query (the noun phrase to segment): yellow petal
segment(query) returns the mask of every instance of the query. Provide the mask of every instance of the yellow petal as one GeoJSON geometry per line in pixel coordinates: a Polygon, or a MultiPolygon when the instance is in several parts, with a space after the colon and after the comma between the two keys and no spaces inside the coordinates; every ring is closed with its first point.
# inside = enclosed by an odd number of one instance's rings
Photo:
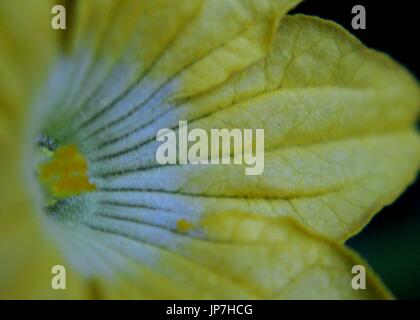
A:
{"type": "Polygon", "coordinates": [[[197,15],[201,7],[202,0],[180,1],[175,2],[167,0],[147,1],[130,0],[124,1],[104,0],[95,0],[91,1],[78,1],[74,9],[74,17],[70,31],[67,56],[64,57],[57,71],[57,78],[59,78],[59,87],[55,89],[47,105],[42,105],[39,110],[47,115],[43,120],[48,123],[48,134],[59,136],[68,135],[70,139],[78,132],[79,127],[90,121],[100,113],[106,110],[108,106],[128,93],[149,72],[151,67],[163,54],[189,21],[197,15]],[[70,122],[71,126],[68,130],[76,130],[69,132],[63,130],[70,122]],[[69,121],[72,116],[76,117],[74,121],[69,121]],[[49,115],[52,109],[54,114],[49,115]]]}
{"type": "Polygon", "coordinates": [[[0,219],[1,223],[0,242],[0,259],[1,263],[0,280],[0,298],[7,299],[45,299],[50,298],[59,299],[87,297],[89,293],[78,273],[63,258],[58,251],[54,240],[50,237],[47,222],[36,202],[37,191],[32,180],[26,177],[27,172],[23,168],[21,147],[8,140],[0,138],[0,153],[1,157],[0,176],[0,219]],[[51,283],[54,276],[51,272],[53,265],[63,265],[66,269],[67,290],[53,290],[51,283]]]}
{"type": "Polygon", "coordinates": [[[57,43],[56,39],[57,35],[51,27],[51,1],[30,2],[21,0],[11,2],[2,1],[0,5],[0,135],[16,139],[16,135],[22,136],[22,122],[29,102],[29,98],[37,92],[51,65],[57,52],[57,43]]]}
{"type": "Polygon", "coordinates": [[[0,282],[0,297],[4,299],[25,298],[69,298],[84,295],[80,280],[68,267],[68,279],[72,284],[67,291],[57,291],[52,289],[51,284],[52,277],[51,270],[52,266],[58,264],[66,264],[49,238],[45,236],[46,232],[34,204],[34,199],[30,195],[30,182],[27,181],[23,163],[24,127],[31,99],[37,93],[54,60],[57,49],[56,37],[50,25],[51,2],[47,1],[28,2],[19,0],[11,2],[5,1],[0,2],[0,169],[0,259],[1,263],[0,282]]]}
{"type": "Polygon", "coordinates": [[[415,126],[420,106],[418,82],[405,69],[385,55],[366,48],[346,31],[334,23],[311,17],[291,16],[283,19],[274,42],[274,48],[267,58],[234,75],[221,85],[198,96],[180,102],[157,120],[134,134],[108,144],[93,153],[94,165],[93,169],[100,189],[107,189],[109,197],[116,198],[120,194],[112,192],[124,188],[132,192],[127,198],[138,204],[156,204],[147,191],[164,199],[159,207],[169,208],[171,203],[175,203],[181,214],[195,218],[209,212],[237,210],[269,215],[291,216],[301,221],[313,230],[338,241],[343,241],[361,229],[381,208],[395,200],[414,179],[418,171],[420,162],[420,138],[415,126]],[[199,128],[263,128],[265,132],[265,170],[260,176],[246,176],[244,166],[200,165],[166,166],[156,165],[155,155],[160,142],[154,141],[157,130],[165,127],[177,129],[179,120],[188,120],[188,129],[199,128]]]}
{"type": "MultiPolygon", "coordinates": [[[[121,5],[114,1],[94,1],[81,4],[78,8],[80,25],[74,41],[74,55],[69,63],[77,68],[78,72],[71,71],[74,75],[64,76],[65,88],[64,104],[53,115],[53,123],[48,125],[48,134],[76,141],[84,141],[86,151],[95,150],[98,143],[105,143],[111,137],[120,137],[161,115],[173,105],[173,100],[198,94],[227,80],[233,73],[246,67],[265,56],[271,45],[275,30],[281,17],[300,0],[231,0],[227,1],[211,0],[203,1],[197,0],[140,2],[132,0],[121,5]],[[92,31],[88,29],[92,20],[98,20],[98,25],[104,25],[102,29],[98,27],[92,31]],[[118,26],[113,33],[108,31],[112,25],[118,26]]],[[[57,103],[52,101],[51,107],[57,103]]]]}
{"type": "Polygon", "coordinates": [[[210,299],[374,299],[387,299],[392,297],[372,272],[367,264],[349,250],[333,242],[309,233],[288,218],[272,218],[240,213],[216,215],[210,215],[200,222],[200,233],[190,237],[160,228],[136,224],[132,222],[115,220],[113,224],[102,221],[103,239],[108,238],[109,249],[132,257],[132,264],[117,273],[122,277],[117,280],[104,282],[99,281],[98,285],[108,298],[126,297],[133,298],[133,293],[143,298],[210,299]],[[366,269],[366,290],[355,290],[352,286],[352,267],[360,264],[366,269]],[[154,260],[151,252],[158,252],[159,257],[154,260]],[[148,236],[154,234],[153,241],[148,236]],[[132,255],[137,251],[143,254],[132,255]],[[141,228],[143,233],[135,231],[141,228]]]}

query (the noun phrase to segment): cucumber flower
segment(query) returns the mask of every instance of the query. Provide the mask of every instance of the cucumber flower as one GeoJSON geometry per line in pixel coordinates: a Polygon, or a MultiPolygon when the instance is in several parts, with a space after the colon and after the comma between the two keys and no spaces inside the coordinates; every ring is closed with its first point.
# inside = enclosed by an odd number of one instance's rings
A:
{"type": "Polygon", "coordinates": [[[66,30],[55,30],[51,25],[53,1],[0,1],[0,298],[151,299],[155,298],[338,299],[389,298],[393,297],[367,265],[343,243],[361,230],[380,209],[394,201],[416,177],[420,163],[420,138],[416,126],[420,103],[418,81],[405,69],[385,54],[368,49],[341,27],[332,22],[304,15],[286,15],[299,0],[82,0],[65,2],[66,30]],[[179,121],[187,121],[190,128],[213,129],[264,129],[265,170],[258,176],[244,175],[244,164],[218,165],[183,164],[163,165],[156,162],[157,132],[163,128],[177,129],[179,121]],[[360,264],[366,268],[366,290],[354,290],[352,268],[360,264]],[[54,266],[65,268],[65,287],[54,288],[54,266]]]}

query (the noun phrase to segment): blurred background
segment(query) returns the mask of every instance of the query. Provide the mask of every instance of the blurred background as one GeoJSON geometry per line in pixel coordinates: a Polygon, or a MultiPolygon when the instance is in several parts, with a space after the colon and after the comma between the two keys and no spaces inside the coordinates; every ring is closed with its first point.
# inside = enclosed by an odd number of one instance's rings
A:
{"type": "MultiPolygon", "coordinates": [[[[420,178],[418,177],[416,182],[395,202],[381,211],[361,233],[348,241],[347,245],[354,249],[367,260],[398,299],[420,299],[420,178]]],[[[290,13],[301,13],[318,16],[335,21],[343,26],[361,40],[369,47],[386,52],[413,72],[419,80],[419,50],[417,45],[419,37],[419,19],[416,7],[416,1],[402,0],[395,2],[348,0],[306,0],[290,13]],[[366,30],[352,30],[351,21],[354,15],[350,12],[355,5],[363,5],[366,10],[366,30]]]]}

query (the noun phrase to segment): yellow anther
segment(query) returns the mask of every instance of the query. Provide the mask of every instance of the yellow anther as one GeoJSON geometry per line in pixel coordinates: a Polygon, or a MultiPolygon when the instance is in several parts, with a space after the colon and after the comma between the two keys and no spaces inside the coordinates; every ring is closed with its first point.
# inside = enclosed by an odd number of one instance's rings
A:
{"type": "Polygon", "coordinates": [[[57,148],[54,152],[51,159],[44,163],[41,163],[38,168],[39,178],[48,191],[50,196],[54,198],[63,198],[75,195],[78,195],[84,192],[95,190],[95,185],[90,182],[88,176],[88,164],[86,160],[74,144],[70,144],[57,148]]]}

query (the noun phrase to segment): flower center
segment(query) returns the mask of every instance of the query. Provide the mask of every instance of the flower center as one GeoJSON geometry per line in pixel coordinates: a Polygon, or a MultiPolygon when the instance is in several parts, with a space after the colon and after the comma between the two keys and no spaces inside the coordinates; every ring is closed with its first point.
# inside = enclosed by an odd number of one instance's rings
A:
{"type": "Polygon", "coordinates": [[[52,151],[44,146],[38,146],[37,154],[38,158],[37,172],[38,178],[46,194],[46,205],[50,206],[54,204],[59,200],[69,197],[79,195],[85,192],[95,190],[95,185],[89,181],[88,172],[88,163],[84,156],[79,151],[76,145],[72,144],[68,144],[59,147],[52,151]]]}

